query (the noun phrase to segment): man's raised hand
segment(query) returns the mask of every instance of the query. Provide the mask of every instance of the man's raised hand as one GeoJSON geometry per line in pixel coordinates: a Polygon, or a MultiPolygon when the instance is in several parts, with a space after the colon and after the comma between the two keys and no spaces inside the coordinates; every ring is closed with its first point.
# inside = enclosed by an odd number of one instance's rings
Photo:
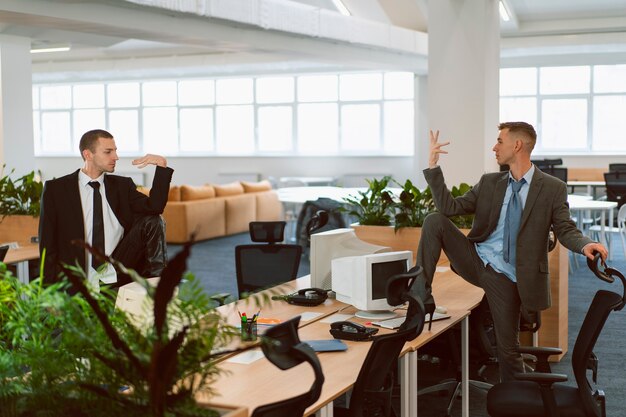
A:
{"type": "Polygon", "coordinates": [[[143,157],[133,160],[131,164],[138,166],[138,168],[143,168],[149,165],[157,165],[163,167],[167,167],[167,161],[163,156],[151,154],[148,154],[143,157]]]}
{"type": "Polygon", "coordinates": [[[433,168],[437,166],[439,158],[439,154],[446,154],[449,153],[441,148],[446,146],[451,142],[444,142],[440,143],[438,142],[439,134],[439,130],[434,132],[430,129],[430,147],[429,164],[429,168],[433,168]]]}

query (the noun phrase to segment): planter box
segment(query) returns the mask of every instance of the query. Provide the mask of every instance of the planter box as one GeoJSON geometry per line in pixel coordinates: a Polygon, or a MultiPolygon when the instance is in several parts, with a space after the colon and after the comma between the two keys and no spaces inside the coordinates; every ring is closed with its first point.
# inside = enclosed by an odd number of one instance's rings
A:
{"type": "Polygon", "coordinates": [[[18,242],[20,246],[23,246],[31,244],[31,237],[38,237],[39,217],[33,217],[29,215],[8,215],[3,217],[0,214],[0,243],[11,242],[18,242]]]}

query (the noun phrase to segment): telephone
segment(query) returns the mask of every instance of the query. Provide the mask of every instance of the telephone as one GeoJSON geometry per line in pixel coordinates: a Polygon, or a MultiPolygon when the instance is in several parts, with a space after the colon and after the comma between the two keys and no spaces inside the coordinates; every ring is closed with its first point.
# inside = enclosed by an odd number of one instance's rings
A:
{"type": "Polygon", "coordinates": [[[275,300],[284,300],[291,304],[297,305],[308,306],[316,306],[323,303],[328,297],[328,291],[318,288],[305,288],[307,289],[302,289],[292,294],[284,295],[273,296],[272,299],[275,300]]]}
{"type": "Polygon", "coordinates": [[[359,341],[370,340],[378,332],[378,328],[367,327],[360,324],[349,321],[339,321],[331,324],[330,332],[333,337],[337,339],[342,339],[346,340],[359,341]]]}

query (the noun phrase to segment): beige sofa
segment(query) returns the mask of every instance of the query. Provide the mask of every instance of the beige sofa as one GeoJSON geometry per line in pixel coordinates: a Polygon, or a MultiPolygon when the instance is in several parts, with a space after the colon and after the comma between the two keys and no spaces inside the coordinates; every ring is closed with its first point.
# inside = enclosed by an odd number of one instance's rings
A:
{"type": "Polygon", "coordinates": [[[166,239],[168,243],[182,243],[190,241],[193,237],[197,241],[249,231],[249,221],[274,221],[283,219],[283,209],[277,194],[271,187],[269,181],[253,182],[238,181],[230,184],[194,186],[187,185],[171,186],[168,201],[163,214],[166,225],[166,239]]]}

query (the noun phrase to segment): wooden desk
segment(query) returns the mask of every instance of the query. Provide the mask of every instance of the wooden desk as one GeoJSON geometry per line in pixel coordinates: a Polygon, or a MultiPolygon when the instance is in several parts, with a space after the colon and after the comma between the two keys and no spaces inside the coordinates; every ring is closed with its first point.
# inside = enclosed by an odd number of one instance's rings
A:
{"type": "Polygon", "coordinates": [[[16,264],[17,270],[17,276],[21,283],[28,283],[30,279],[29,274],[29,268],[28,261],[40,258],[39,247],[35,244],[28,244],[15,249],[9,249],[4,261],[5,264],[16,264]]]}

